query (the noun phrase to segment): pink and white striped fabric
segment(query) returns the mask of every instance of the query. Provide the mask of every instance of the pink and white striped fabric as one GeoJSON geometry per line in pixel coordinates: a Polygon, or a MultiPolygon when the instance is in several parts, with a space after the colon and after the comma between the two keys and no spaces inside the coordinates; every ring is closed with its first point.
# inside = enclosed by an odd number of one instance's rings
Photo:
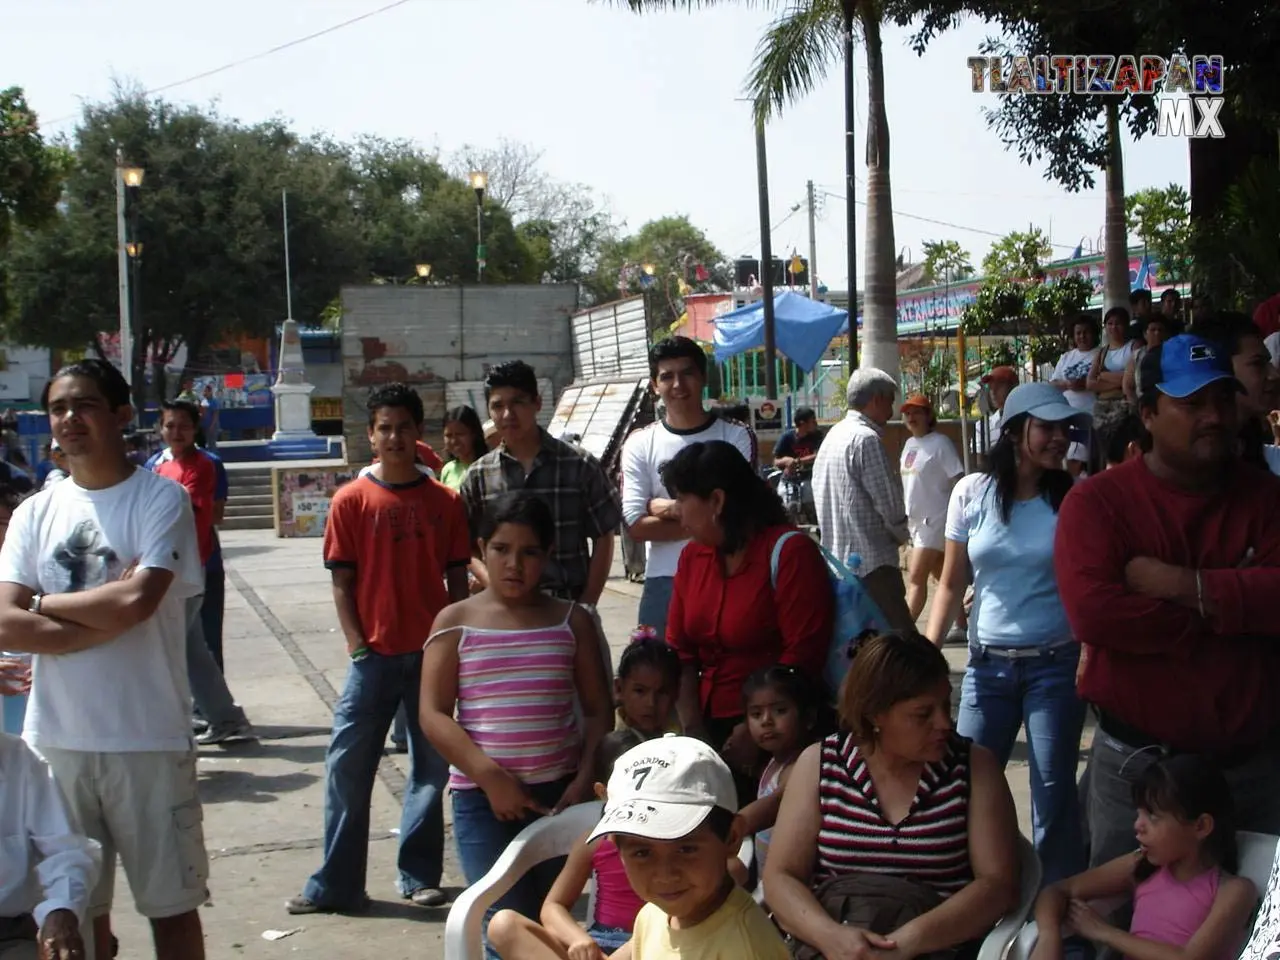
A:
{"type": "MultiPolygon", "coordinates": [[[[478,747],[502,767],[527,784],[553,782],[577,770],[581,759],[581,740],[575,713],[574,671],[576,640],[567,618],[561,625],[527,630],[498,630],[463,627],[458,649],[457,721],[478,747]]],[[[478,786],[456,768],[451,768],[449,785],[453,789],[471,789],[478,786]]]]}

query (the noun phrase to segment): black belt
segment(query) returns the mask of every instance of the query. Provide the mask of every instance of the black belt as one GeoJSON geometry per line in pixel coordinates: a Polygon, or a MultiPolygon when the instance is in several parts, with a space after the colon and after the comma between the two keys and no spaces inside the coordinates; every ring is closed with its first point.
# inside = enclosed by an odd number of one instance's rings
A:
{"type": "Polygon", "coordinates": [[[1163,757],[1192,753],[1201,755],[1223,770],[1240,766],[1252,760],[1261,752],[1275,745],[1276,738],[1246,747],[1215,751],[1194,751],[1184,750],[1143,732],[1106,711],[1098,709],[1098,728],[1102,733],[1135,751],[1157,749],[1163,757]]]}

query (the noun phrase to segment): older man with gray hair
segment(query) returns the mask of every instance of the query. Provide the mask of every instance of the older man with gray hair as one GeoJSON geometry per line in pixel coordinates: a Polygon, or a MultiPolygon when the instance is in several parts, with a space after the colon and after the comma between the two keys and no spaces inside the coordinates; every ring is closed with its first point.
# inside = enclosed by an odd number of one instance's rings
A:
{"type": "Polygon", "coordinates": [[[883,428],[894,414],[897,382],[878,368],[859,368],[850,375],[847,390],[848,411],[844,419],[829,430],[813,466],[813,492],[823,545],[842,561],[855,554],[860,558],[858,573],[866,589],[894,629],[904,630],[915,626],[905,600],[905,586],[900,565],[899,548],[909,537],[900,472],[882,443],[883,428]]]}

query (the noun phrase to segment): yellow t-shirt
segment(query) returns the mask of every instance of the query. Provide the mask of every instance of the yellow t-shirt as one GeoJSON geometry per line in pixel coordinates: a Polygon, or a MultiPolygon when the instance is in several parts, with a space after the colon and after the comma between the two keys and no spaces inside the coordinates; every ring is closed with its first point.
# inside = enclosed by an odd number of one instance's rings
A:
{"type": "Polygon", "coordinates": [[[735,886],[723,905],[705,921],[687,929],[671,929],[667,914],[654,904],[647,902],[636,917],[632,938],[633,960],[789,960],[789,953],[778,930],[759,905],[742,888],[735,886]]]}

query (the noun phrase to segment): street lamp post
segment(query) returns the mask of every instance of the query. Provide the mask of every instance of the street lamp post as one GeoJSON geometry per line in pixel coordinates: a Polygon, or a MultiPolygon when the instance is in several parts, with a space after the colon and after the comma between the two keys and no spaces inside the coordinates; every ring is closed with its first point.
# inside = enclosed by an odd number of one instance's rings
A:
{"type": "Polygon", "coordinates": [[[470,172],[469,180],[470,184],[475,193],[477,202],[477,242],[476,253],[478,282],[482,282],[484,270],[486,266],[486,251],[483,241],[483,202],[488,182],[488,174],[480,169],[470,172]]]}
{"type": "Polygon", "coordinates": [[[144,177],[144,169],[126,165],[122,154],[118,150],[116,171],[118,266],[120,277],[120,331],[121,373],[132,386],[133,330],[138,321],[139,283],[137,268],[141,252],[141,244],[138,240],[138,196],[144,177]]]}

